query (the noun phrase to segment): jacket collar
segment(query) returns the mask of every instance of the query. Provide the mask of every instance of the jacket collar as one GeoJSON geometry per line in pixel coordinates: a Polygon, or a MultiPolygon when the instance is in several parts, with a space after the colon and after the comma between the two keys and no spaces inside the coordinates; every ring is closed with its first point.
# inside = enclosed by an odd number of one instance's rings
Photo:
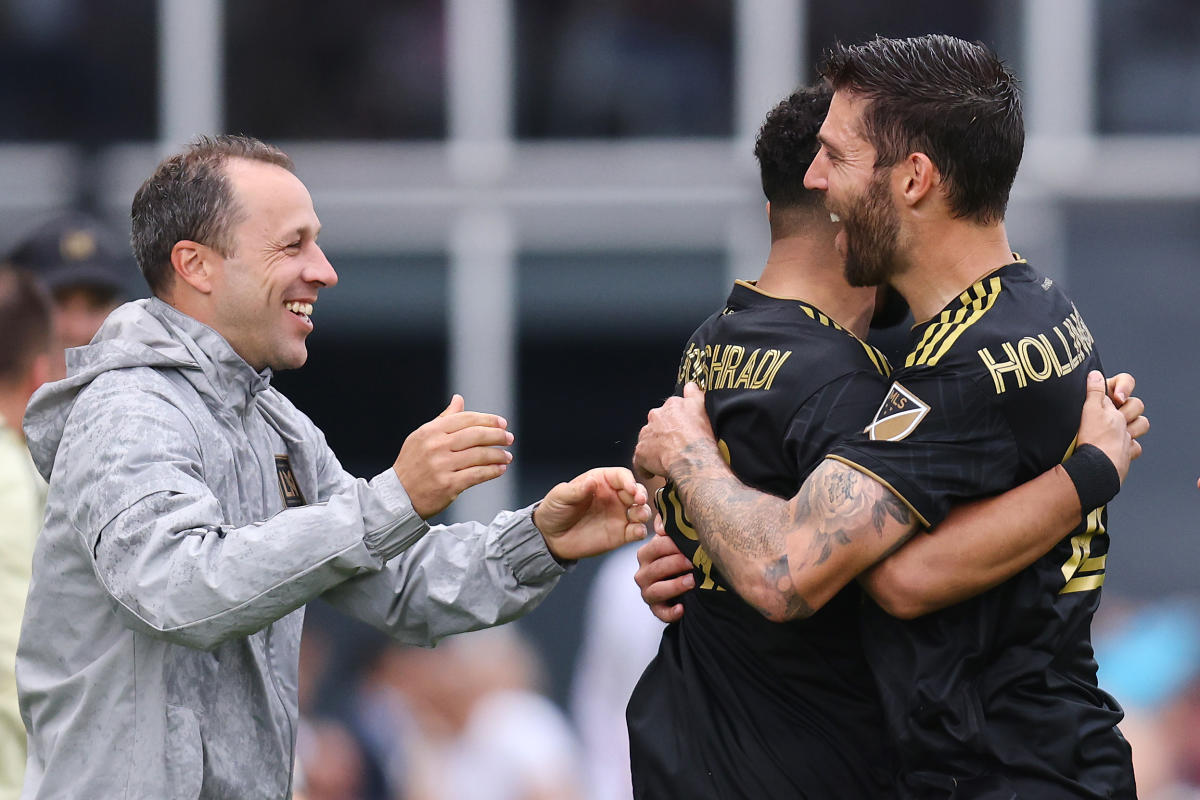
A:
{"type": "Polygon", "coordinates": [[[225,338],[214,329],[187,315],[156,297],[151,297],[145,309],[166,327],[173,338],[186,348],[195,367],[201,371],[211,391],[218,399],[240,411],[249,407],[257,395],[269,387],[272,374],[270,367],[258,372],[237,353],[225,338]]]}

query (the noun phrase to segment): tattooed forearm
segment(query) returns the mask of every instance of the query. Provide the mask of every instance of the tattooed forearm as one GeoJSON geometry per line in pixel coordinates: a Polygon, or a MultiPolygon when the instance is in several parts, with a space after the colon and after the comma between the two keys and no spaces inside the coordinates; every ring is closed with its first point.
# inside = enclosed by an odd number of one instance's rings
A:
{"type": "Polygon", "coordinates": [[[916,528],[916,520],[911,510],[890,491],[883,491],[873,507],[872,516],[872,521],[877,532],[883,532],[887,516],[904,525],[912,528],[914,533],[916,528]]]}
{"type": "Polygon", "coordinates": [[[912,513],[890,490],[868,476],[836,461],[825,461],[808,478],[796,496],[788,501],[751,489],[737,480],[710,441],[690,444],[672,466],[672,478],[699,537],[716,566],[739,594],[773,619],[810,614],[857,574],[911,535],[917,524],[912,513]]]}
{"type": "Polygon", "coordinates": [[[766,583],[773,588],[785,601],[784,614],[786,619],[801,618],[811,616],[815,610],[796,592],[791,573],[788,557],[784,554],[776,561],[767,566],[765,573],[766,583]]]}
{"type": "Polygon", "coordinates": [[[679,490],[690,521],[709,535],[703,541],[715,561],[719,552],[730,552],[753,558],[774,558],[782,552],[786,531],[786,506],[782,499],[756,491],[737,480],[710,442],[691,444],[683,450],[681,460],[672,472],[672,479],[679,490]]]}
{"type": "Polygon", "coordinates": [[[796,595],[787,572],[786,537],[790,524],[786,500],[748,488],[734,476],[711,441],[693,443],[682,450],[671,468],[671,477],[689,518],[716,568],[742,598],[773,618],[784,609],[803,610],[795,601],[804,602],[796,595]]]}
{"type": "Polygon", "coordinates": [[[888,518],[915,530],[915,520],[910,510],[887,488],[858,471],[835,462],[826,461],[805,482],[793,503],[793,522],[798,526],[809,528],[812,533],[805,562],[819,565],[828,560],[836,547],[850,545],[857,535],[871,531],[878,537],[885,537],[888,518]]]}

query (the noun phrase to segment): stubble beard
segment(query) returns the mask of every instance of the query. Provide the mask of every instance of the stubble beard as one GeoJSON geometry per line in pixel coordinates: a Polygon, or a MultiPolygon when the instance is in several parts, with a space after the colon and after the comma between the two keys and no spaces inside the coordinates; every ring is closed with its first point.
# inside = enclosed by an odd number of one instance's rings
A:
{"type": "Polygon", "coordinates": [[[895,259],[899,235],[899,216],[888,195],[886,177],[881,174],[872,179],[865,193],[843,216],[846,240],[845,278],[850,285],[856,287],[876,286],[886,282],[895,270],[895,259]]]}

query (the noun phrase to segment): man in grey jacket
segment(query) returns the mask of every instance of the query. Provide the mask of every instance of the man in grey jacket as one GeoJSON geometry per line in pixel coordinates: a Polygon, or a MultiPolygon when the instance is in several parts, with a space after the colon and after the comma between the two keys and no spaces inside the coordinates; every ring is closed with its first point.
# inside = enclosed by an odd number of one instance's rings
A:
{"type": "Polygon", "coordinates": [[[319,224],[308,192],[282,151],[247,137],[203,139],[162,163],[136,194],[132,211],[134,252],[154,296],[115,310],[89,346],[69,351],[67,379],[44,387],[31,402],[24,426],[37,467],[50,484],[47,513],[34,558],[33,578],[18,652],[17,679],[30,746],[25,798],[284,798],[290,796],[297,716],[298,651],[304,604],[317,596],[405,642],[428,645],[447,635],[506,622],[533,608],[553,587],[565,561],[605,551],[642,535],[649,513],[644,490],[624,468],[595,469],[556,487],[531,508],[498,514],[490,523],[430,527],[426,522],[466,488],[502,474],[511,456],[502,448],[513,441],[499,416],[463,411],[462,398],[407,438],[393,466],[367,482],[345,473],[317,427],[269,384],[272,370],[301,367],[318,292],[338,279],[316,242],[319,224]]]}

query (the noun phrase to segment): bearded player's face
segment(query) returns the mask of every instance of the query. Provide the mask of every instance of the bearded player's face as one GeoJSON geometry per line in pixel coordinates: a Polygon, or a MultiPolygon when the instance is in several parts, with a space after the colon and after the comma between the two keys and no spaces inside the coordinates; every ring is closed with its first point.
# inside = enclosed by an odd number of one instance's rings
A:
{"type": "Polygon", "coordinates": [[[871,286],[885,282],[893,271],[900,230],[899,214],[891,198],[888,183],[888,170],[875,168],[876,150],[863,134],[862,114],[868,101],[842,92],[836,92],[818,137],[821,147],[805,177],[805,187],[825,192],[825,203],[832,217],[843,224],[836,238],[837,249],[845,259],[845,276],[852,286],[871,286]]]}

